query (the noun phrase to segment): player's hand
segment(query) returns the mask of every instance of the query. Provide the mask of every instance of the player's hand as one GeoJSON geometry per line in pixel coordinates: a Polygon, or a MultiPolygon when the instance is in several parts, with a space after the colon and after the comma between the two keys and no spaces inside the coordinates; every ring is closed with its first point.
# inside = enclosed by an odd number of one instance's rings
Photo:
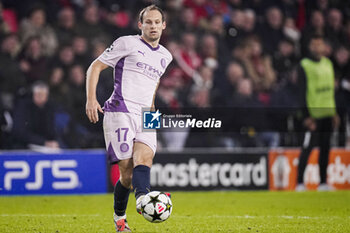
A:
{"type": "Polygon", "coordinates": [[[88,100],[86,104],[86,114],[89,119],[91,123],[95,123],[98,122],[99,119],[98,115],[98,111],[102,113],[103,113],[103,111],[100,105],[97,100],[90,101],[88,100]]]}
{"type": "Polygon", "coordinates": [[[332,119],[332,124],[334,129],[338,129],[338,128],[340,124],[340,118],[337,113],[332,119]]]}
{"type": "Polygon", "coordinates": [[[45,146],[51,148],[58,149],[59,147],[59,143],[57,141],[51,140],[53,141],[45,141],[45,146]]]}
{"type": "Polygon", "coordinates": [[[309,117],[305,119],[303,123],[304,123],[304,125],[307,129],[311,131],[315,131],[317,126],[316,123],[316,122],[313,118],[309,117]]]}

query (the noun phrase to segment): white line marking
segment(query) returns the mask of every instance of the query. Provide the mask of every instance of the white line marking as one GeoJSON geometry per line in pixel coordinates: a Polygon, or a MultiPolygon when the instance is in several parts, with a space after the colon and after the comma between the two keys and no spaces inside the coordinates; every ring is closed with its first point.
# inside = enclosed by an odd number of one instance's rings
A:
{"type": "Polygon", "coordinates": [[[93,217],[100,216],[99,214],[0,214],[0,217],[93,217]]]}
{"type": "MultiPolygon", "coordinates": [[[[270,216],[255,216],[245,215],[241,216],[227,215],[212,215],[210,216],[198,216],[198,219],[199,218],[203,218],[207,219],[214,218],[226,218],[247,219],[251,219],[270,218],[289,219],[306,219],[310,220],[327,219],[341,219],[350,218],[350,216],[346,216],[342,217],[338,216],[312,216],[314,217],[308,216],[289,216],[281,215],[283,216],[278,215],[274,216],[268,215],[270,216]]],[[[196,218],[197,216],[181,216],[173,215],[172,218],[196,218]]]]}

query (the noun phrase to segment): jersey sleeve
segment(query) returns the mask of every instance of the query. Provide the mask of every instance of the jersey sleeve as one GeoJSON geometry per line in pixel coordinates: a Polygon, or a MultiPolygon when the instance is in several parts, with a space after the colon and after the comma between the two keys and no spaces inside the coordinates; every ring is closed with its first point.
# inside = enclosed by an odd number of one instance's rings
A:
{"type": "Polygon", "coordinates": [[[126,45],[125,39],[121,37],[114,41],[109,48],[106,49],[98,58],[99,61],[112,67],[116,67],[115,66],[120,59],[130,54],[131,52],[131,48],[127,46],[126,45]]]}

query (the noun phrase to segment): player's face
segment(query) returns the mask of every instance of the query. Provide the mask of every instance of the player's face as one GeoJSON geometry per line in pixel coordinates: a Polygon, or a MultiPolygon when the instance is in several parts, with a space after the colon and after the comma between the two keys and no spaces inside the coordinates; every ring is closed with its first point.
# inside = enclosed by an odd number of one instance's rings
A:
{"type": "Polygon", "coordinates": [[[39,107],[43,107],[46,103],[48,100],[49,94],[48,89],[44,88],[35,88],[33,91],[33,102],[39,107]]]}
{"type": "Polygon", "coordinates": [[[309,47],[311,54],[317,58],[320,58],[323,54],[324,56],[325,48],[325,44],[323,39],[312,39],[310,43],[309,47]]]}
{"type": "Polygon", "coordinates": [[[151,42],[159,40],[161,36],[162,32],[162,30],[164,30],[166,26],[165,22],[162,21],[162,17],[161,13],[157,10],[153,10],[149,11],[146,11],[143,16],[143,22],[138,22],[138,26],[141,31],[142,31],[142,35],[147,41],[151,42]]]}

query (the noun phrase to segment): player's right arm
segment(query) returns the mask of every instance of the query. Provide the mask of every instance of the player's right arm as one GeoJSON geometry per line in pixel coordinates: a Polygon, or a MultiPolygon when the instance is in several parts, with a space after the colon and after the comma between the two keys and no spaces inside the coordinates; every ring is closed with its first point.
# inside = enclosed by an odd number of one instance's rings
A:
{"type": "Polygon", "coordinates": [[[102,114],[104,112],[103,111],[100,105],[97,100],[96,95],[96,91],[97,85],[101,71],[107,68],[108,66],[97,59],[96,60],[92,62],[87,71],[86,78],[86,94],[87,98],[86,105],[86,114],[90,121],[90,122],[95,123],[99,120],[98,113],[99,110],[102,114]]]}

